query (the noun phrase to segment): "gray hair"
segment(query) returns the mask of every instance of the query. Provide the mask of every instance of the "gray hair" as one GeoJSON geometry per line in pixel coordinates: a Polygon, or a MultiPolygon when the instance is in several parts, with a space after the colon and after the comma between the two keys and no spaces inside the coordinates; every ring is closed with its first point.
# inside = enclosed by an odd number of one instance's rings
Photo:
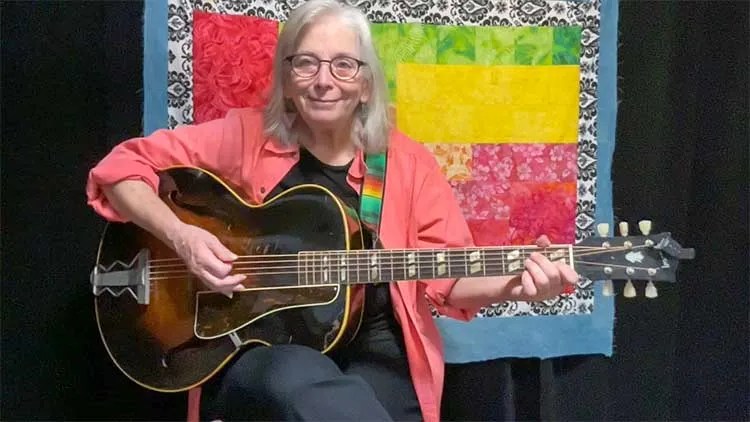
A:
{"type": "Polygon", "coordinates": [[[390,128],[388,113],[388,93],[383,70],[372,40],[369,21],[364,13],[358,8],[336,0],[310,0],[293,10],[284,24],[277,43],[274,60],[272,84],[269,101],[264,111],[264,131],[266,135],[275,137],[288,146],[298,144],[297,136],[292,132],[292,121],[286,117],[287,105],[283,92],[283,86],[289,75],[284,66],[285,57],[291,55],[298,44],[300,36],[306,26],[325,16],[336,16],[344,21],[358,37],[361,55],[360,59],[368,64],[361,69],[370,89],[369,102],[358,106],[355,113],[356,117],[352,126],[352,142],[366,152],[375,153],[384,151],[387,145],[390,128]]]}

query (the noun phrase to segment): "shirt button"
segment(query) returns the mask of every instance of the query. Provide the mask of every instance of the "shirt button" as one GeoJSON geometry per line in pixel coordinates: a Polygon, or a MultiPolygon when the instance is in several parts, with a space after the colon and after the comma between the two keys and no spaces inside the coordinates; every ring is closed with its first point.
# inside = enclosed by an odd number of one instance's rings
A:
{"type": "Polygon", "coordinates": [[[260,190],[261,193],[265,193],[266,190],[265,187],[261,187],[260,190]]]}

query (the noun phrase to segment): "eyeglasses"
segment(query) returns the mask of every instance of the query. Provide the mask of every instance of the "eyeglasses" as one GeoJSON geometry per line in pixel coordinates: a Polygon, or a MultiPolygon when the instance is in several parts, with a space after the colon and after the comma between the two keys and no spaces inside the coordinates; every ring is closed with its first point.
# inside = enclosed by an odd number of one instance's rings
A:
{"type": "Polygon", "coordinates": [[[329,70],[334,77],[343,81],[347,81],[356,77],[361,67],[366,65],[366,63],[357,59],[345,56],[341,56],[328,60],[323,60],[309,54],[297,54],[286,57],[286,60],[290,62],[292,70],[295,74],[303,78],[311,78],[317,75],[323,62],[329,63],[329,70]]]}

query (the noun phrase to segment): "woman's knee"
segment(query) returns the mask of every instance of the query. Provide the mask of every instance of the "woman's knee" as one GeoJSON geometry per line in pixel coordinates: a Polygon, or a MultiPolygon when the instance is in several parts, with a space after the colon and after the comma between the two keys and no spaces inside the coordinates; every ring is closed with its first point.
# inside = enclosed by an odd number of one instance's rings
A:
{"type": "Polygon", "coordinates": [[[241,394],[247,398],[262,399],[262,401],[283,402],[289,393],[303,386],[335,378],[341,375],[341,371],[332,360],[318,351],[307,347],[296,345],[281,345],[269,347],[258,347],[244,353],[236,359],[224,376],[224,385],[228,384],[235,394],[241,394]]]}

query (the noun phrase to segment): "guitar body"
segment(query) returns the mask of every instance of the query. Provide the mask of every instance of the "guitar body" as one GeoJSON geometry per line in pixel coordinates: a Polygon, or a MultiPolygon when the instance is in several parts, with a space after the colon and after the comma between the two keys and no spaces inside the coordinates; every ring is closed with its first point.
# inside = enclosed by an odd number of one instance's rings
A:
{"type": "Polygon", "coordinates": [[[192,167],[177,167],[160,172],[160,197],[183,221],[203,228],[218,237],[221,242],[239,256],[279,256],[278,264],[259,276],[251,276],[243,283],[248,290],[235,293],[232,299],[210,290],[191,274],[173,251],[147,232],[132,224],[109,223],[105,229],[99,247],[96,267],[91,280],[119,271],[132,279],[139,274],[145,274],[148,304],[138,303],[136,289],[111,287],[99,292],[95,298],[95,311],[101,337],[110,356],[120,370],[137,383],[149,389],[165,392],[183,391],[205,382],[231,360],[238,352],[251,345],[267,345],[290,343],[307,345],[324,353],[350,341],[356,333],[361,321],[364,296],[361,286],[336,285],[299,287],[298,274],[277,270],[297,265],[296,253],[300,251],[363,249],[365,234],[355,214],[323,187],[307,185],[291,189],[260,205],[249,205],[231,188],[208,172],[192,167]],[[135,271],[138,254],[147,253],[148,263],[139,271],[135,271]]]}

